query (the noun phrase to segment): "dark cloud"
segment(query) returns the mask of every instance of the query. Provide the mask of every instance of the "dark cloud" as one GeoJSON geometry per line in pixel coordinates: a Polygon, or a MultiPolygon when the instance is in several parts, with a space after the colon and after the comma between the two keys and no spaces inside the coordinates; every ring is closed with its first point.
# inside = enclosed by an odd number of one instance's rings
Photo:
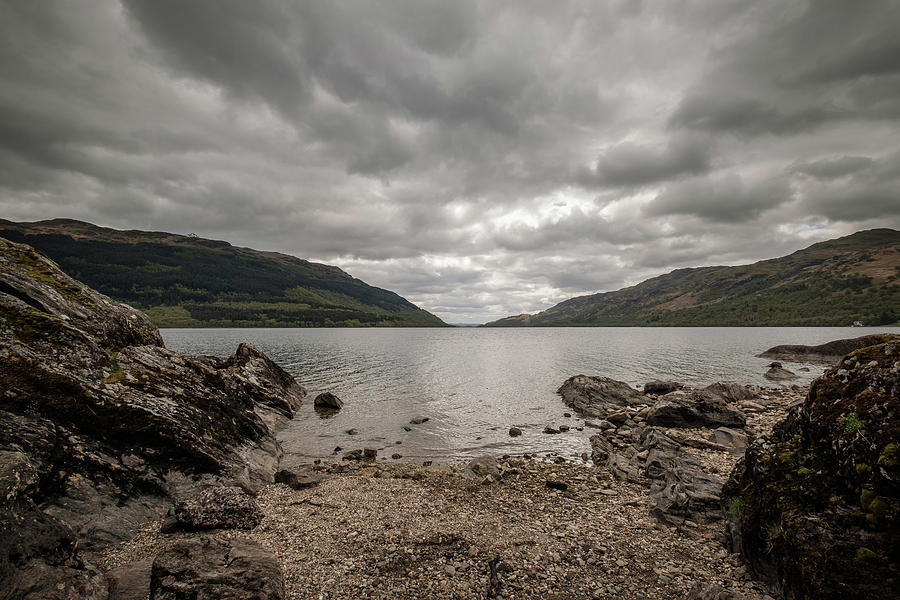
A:
{"type": "Polygon", "coordinates": [[[601,185],[617,187],[639,186],[672,179],[688,175],[699,175],[710,171],[712,147],[710,140],[695,136],[683,136],[672,139],[665,145],[653,145],[624,142],[616,145],[605,151],[599,158],[594,172],[585,174],[582,179],[587,182],[594,181],[601,185]]]}
{"type": "Polygon", "coordinates": [[[569,296],[618,288],[679,266],[746,262],[781,254],[864,227],[899,227],[900,81],[897,2],[689,0],[675,4],[626,0],[549,2],[411,0],[384,2],[101,0],[0,3],[0,214],[13,219],[78,218],[108,226],[186,232],[341,265],[362,280],[396,291],[454,321],[477,321],[544,308],[569,296]]]}
{"type": "Polygon", "coordinates": [[[672,185],[643,208],[646,215],[654,216],[677,215],[688,215],[719,222],[733,222],[746,221],[759,216],[763,212],[781,205],[791,199],[791,192],[786,179],[779,177],[765,178],[759,181],[747,183],[736,173],[727,175],[693,179],[672,185]]]}

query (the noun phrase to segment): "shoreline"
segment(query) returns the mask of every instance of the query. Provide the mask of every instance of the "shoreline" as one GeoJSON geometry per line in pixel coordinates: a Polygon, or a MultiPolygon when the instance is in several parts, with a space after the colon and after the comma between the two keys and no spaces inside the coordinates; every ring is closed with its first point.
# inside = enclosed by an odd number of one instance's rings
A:
{"type": "MultiPolygon", "coordinates": [[[[583,460],[554,463],[513,457],[499,460],[499,477],[467,476],[462,462],[426,467],[412,463],[349,462],[322,464],[309,471],[324,477],[314,488],[295,490],[281,483],[262,487],[256,499],[264,516],[260,525],[251,531],[221,530],[216,532],[161,534],[158,521],[147,526],[135,537],[103,552],[98,566],[109,570],[155,554],[179,541],[209,535],[254,541],[272,550],[284,574],[287,598],[471,598],[490,597],[517,598],[676,599],[719,586],[746,600],[778,598],[777,592],[762,582],[750,579],[741,557],[728,551],[724,515],[707,523],[687,521],[676,527],[664,524],[651,514],[652,500],[645,485],[615,479],[610,469],[583,460]],[[565,484],[565,491],[547,488],[547,480],[565,484]]],[[[754,437],[765,433],[805,396],[806,387],[762,389],[760,410],[748,412],[747,433],[754,437]]],[[[711,447],[685,447],[705,472],[725,478],[744,452],[711,447]]],[[[669,430],[680,439],[699,439],[697,429],[669,430]]]]}

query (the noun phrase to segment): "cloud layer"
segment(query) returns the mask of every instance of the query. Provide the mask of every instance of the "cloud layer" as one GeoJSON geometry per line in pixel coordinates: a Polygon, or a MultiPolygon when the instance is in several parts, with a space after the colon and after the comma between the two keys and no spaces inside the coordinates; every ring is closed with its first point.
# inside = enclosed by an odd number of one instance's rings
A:
{"type": "Polygon", "coordinates": [[[690,0],[686,2],[453,2],[412,0],[374,3],[213,0],[63,1],[0,5],[0,216],[21,221],[67,216],[114,227],[190,232],[339,265],[367,282],[394,290],[451,322],[475,322],[543,308],[575,294],[614,289],[681,266],[746,262],[787,253],[819,240],[875,226],[900,227],[900,10],[896,2],[690,0]]]}

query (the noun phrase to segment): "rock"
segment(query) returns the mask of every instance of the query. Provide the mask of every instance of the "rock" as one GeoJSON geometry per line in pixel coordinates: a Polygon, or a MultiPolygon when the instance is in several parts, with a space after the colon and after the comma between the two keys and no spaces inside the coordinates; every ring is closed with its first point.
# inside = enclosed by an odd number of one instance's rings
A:
{"type": "Polygon", "coordinates": [[[545,486],[550,489],[553,489],[561,491],[566,491],[568,488],[568,484],[559,481],[551,480],[545,480],[545,486]]]}
{"type": "Polygon", "coordinates": [[[377,457],[377,450],[372,448],[363,448],[363,459],[369,461],[374,461],[377,457]]]}
{"type": "Polygon", "coordinates": [[[670,392],[660,398],[647,414],[646,419],[646,424],[668,427],[743,427],[746,422],[745,416],[739,411],[729,406],[723,398],[704,390],[697,390],[685,391],[670,392]]]}
{"type": "Polygon", "coordinates": [[[544,428],[542,433],[547,434],[559,434],[560,430],[549,425],[548,425],[544,428]]]}
{"type": "Polygon", "coordinates": [[[510,437],[517,437],[522,435],[522,431],[520,428],[516,427],[510,427],[509,432],[508,432],[510,437]]]}
{"type": "Polygon", "coordinates": [[[561,433],[568,432],[570,429],[571,428],[567,425],[560,425],[559,428],[559,432],[561,433]]]}
{"type": "Polygon", "coordinates": [[[422,424],[429,421],[429,417],[423,416],[417,416],[410,420],[409,423],[413,425],[417,425],[422,424]]]}
{"type": "Polygon", "coordinates": [[[643,403],[646,399],[641,393],[630,387],[627,383],[604,377],[593,377],[582,375],[578,375],[567,379],[557,391],[562,397],[565,404],[579,412],[582,416],[593,417],[605,417],[607,413],[618,411],[626,407],[643,403]]]}
{"type": "Polygon", "coordinates": [[[23,455],[41,486],[22,486],[14,494],[0,497],[0,538],[12,554],[0,550],[0,575],[3,589],[16,598],[26,594],[22,586],[39,574],[41,592],[29,582],[26,593],[54,599],[67,589],[78,595],[91,598],[107,586],[89,564],[97,550],[133,536],[146,522],[157,519],[174,501],[213,485],[235,485],[250,489],[272,482],[282,451],[274,435],[275,428],[293,415],[307,391],[255,347],[242,343],[231,357],[189,356],[165,349],[158,331],[144,314],[99,294],[62,273],[54,263],[29,247],[0,239],[0,393],[0,449],[23,455]]]}
{"type": "Polygon", "coordinates": [[[341,460],[348,461],[358,461],[363,460],[363,451],[360,449],[355,449],[344,454],[341,460]]]}
{"type": "Polygon", "coordinates": [[[192,531],[211,529],[254,529],[262,520],[263,514],[253,498],[240,488],[224,486],[205,489],[194,497],[178,503],[175,509],[175,517],[181,529],[192,531]]]}
{"type": "Polygon", "coordinates": [[[669,380],[653,380],[644,384],[643,389],[644,394],[663,395],[683,388],[685,384],[669,380]]]}
{"type": "Polygon", "coordinates": [[[896,334],[875,334],[849,339],[841,339],[814,346],[796,345],[782,345],[773,347],[758,355],[759,357],[796,362],[822,362],[830,364],[834,364],[847,354],[862,348],[891,341],[891,336],[896,334]]]}
{"type": "Polygon", "coordinates": [[[780,363],[775,362],[770,365],[769,370],[764,375],[765,379],[776,381],[797,379],[799,376],[792,372],[781,367],[780,363]]]}
{"type": "Polygon", "coordinates": [[[465,468],[463,475],[470,478],[482,478],[490,476],[496,479],[500,479],[500,472],[497,460],[492,456],[486,455],[474,459],[469,462],[465,468]]]}
{"type": "Polygon", "coordinates": [[[284,484],[293,489],[298,490],[311,488],[321,483],[323,477],[319,474],[313,471],[301,471],[294,469],[282,469],[275,475],[275,482],[284,484]]]}
{"type": "Polygon", "coordinates": [[[352,428],[347,430],[344,432],[348,435],[358,435],[358,430],[354,428],[352,428]]]}
{"type": "Polygon", "coordinates": [[[727,513],[733,549],[740,550],[754,575],[768,580],[785,590],[788,597],[830,600],[853,598],[884,600],[895,597],[900,581],[900,560],[896,551],[900,520],[900,459],[897,442],[900,425],[900,337],[892,341],[854,351],[813,383],[805,401],[777,425],[770,436],[753,441],[723,490],[723,505],[727,513]]]}
{"type": "Polygon", "coordinates": [[[402,458],[402,455],[398,453],[395,453],[390,457],[394,460],[398,460],[402,458]]]}
{"type": "Polygon", "coordinates": [[[254,542],[238,539],[227,540],[201,536],[181,541],[157,555],[153,562],[150,581],[150,600],[197,600],[202,599],[233,600],[283,600],[285,596],[283,575],[274,554],[254,542]]]}
{"type": "Polygon", "coordinates": [[[730,428],[720,427],[711,432],[708,439],[712,442],[728,448],[742,450],[747,447],[748,438],[745,433],[730,428]]]}
{"type": "Polygon", "coordinates": [[[614,412],[607,415],[606,420],[611,423],[619,425],[623,423],[628,420],[629,416],[625,411],[617,411],[619,412],[614,412]]]}
{"type": "Polygon", "coordinates": [[[146,559],[114,568],[105,574],[109,595],[108,600],[146,600],[149,594],[152,559],[146,559]]]}
{"type": "Polygon", "coordinates": [[[318,394],[314,400],[314,408],[319,410],[336,411],[341,410],[343,406],[342,400],[335,395],[329,392],[326,392],[318,394]]]}
{"type": "Polygon", "coordinates": [[[732,403],[751,400],[756,400],[760,397],[745,386],[734,382],[724,381],[718,381],[704,388],[704,390],[722,398],[728,403],[732,403]]]}
{"type": "Polygon", "coordinates": [[[571,418],[572,414],[568,412],[564,412],[563,415],[563,417],[567,418],[571,418]]]}

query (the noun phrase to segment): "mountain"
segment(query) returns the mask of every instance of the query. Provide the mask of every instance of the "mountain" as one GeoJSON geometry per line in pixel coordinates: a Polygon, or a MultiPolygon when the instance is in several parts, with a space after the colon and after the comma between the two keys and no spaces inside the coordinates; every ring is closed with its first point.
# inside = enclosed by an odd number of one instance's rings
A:
{"type": "Polygon", "coordinates": [[[145,311],[159,327],[238,327],[379,326],[447,326],[443,321],[393,292],[371,286],[336,267],[307,261],[288,255],[236,247],[226,242],[160,232],[120,231],[69,219],[58,219],[29,223],[18,223],[0,219],[0,237],[33,246],[55,261],[66,273],[107,295],[145,311]]]}
{"type": "Polygon", "coordinates": [[[867,325],[896,324],[900,319],[900,232],[889,229],[875,229],[816,244],[787,256],[743,266],[719,266],[679,269],[621,290],[571,298],[537,314],[512,316],[485,325],[494,327],[548,326],[847,326],[858,320],[867,325]]]}

